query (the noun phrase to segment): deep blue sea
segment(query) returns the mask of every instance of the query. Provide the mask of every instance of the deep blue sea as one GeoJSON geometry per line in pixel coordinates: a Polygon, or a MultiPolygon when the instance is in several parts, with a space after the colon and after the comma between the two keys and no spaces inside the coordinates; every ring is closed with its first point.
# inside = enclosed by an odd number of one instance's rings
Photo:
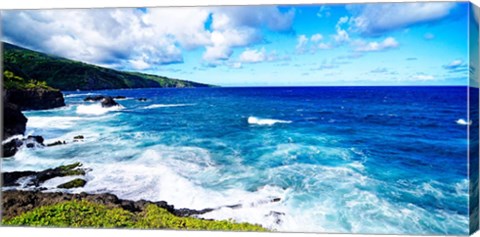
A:
{"type": "MultiPolygon", "coordinates": [[[[3,170],[40,170],[79,161],[92,170],[87,175],[87,185],[72,192],[85,191],[95,193],[110,192],[127,199],[165,200],[178,208],[183,207],[202,209],[242,204],[239,208],[224,207],[200,217],[251,222],[279,231],[414,234],[468,234],[467,124],[467,87],[283,87],[279,88],[208,88],[186,89],[142,89],[81,92],[65,92],[67,106],[59,109],[25,112],[28,119],[27,134],[43,135],[47,143],[65,139],[68,144],[54,147],[22,150],[14,158],[3,161],[3,170]],[[82,102],[85,96],[94,94],[127,96],[126,100],[118,100],[122,107],[110,109],[101,108],[100,103],[82,102]],[[71,142],[75,135],[85,135],[84,142],[71,142]],[[139,97],[148,98],[146,102],[137,101],[139,97]],[[274,198],[280,198],[280,202],[269,202],[274,198]]],[[[51,179],[43,185],[52,188],[72,177],[51,179]]]]}

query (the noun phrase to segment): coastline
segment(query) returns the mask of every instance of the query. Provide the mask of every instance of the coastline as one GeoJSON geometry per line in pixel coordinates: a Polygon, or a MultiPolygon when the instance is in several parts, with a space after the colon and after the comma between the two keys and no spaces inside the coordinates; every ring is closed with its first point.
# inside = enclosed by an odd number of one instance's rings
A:
{"type": "MultiPolygon", "coordinates": [[[[257,224],[237,223],[230,220],[222,220],[204,219],[197,216],[224,207],[207,208],[200,210],[185,208],[176,209],[165,201],[154,202],[142,199],[137,201],[122,199],[111,193],[70,193],[71,188],[82,187],[88,182],[81,178],[73,179],[57,187],[65,190],[52,192],[45,188],[39,188],[40,184],[54,178],[69,176],[84,176],[88,169],[81,168],[82,164],[78,163],[56,167],[41,171],[16,171],[6,172],[2,171],[0,179],[1,187],[0,225],[15,226],[15,220],[47,208],[54,208],[59,205],[76,205],[80,202],[87,205],[98,205],[94,208],[120,209],[133,214],[143,213],[149,208],[156,208],[156,210],[164,210],[175,217],[177,221],[184,222],[189,220],[196,224],[192,226],[183,224],[179,226],[172,225],[168,226],[154,226],[155,220],[144,222],[142,226],[131,226],[135,228],[154,228],[204,230],[230,230],[253,231],[269,231],[257,224]],[[28,187],[19,187],[24,180],[29,180],[28,187]],[[74,181],[81,181],[80,185],[74,181]]],[[[60,91],[53,91],[53,96],[49,90],[34,90],[29,91],[15,90],[3,90],[3,104],[15,104],[15,113],[23,114],[20,110],[46,110],[59,108],[67,106],[64,102],[64,93],[60,91]],[[29,97],[27,101],[19,100],[22,94],[27,93],[29,97]],[[10,95],[15,94],[13,102],[10,95]],[[17,105],[20,101],[21,106],[17,105]]],[[[2,154],[10,156],[14,156],[18,148],[28,149],[36,147],[47,148],[51,146],[64,145],[65,141],[59,141],[49,144],[43,144],[44,138],[38,135],[24,136],[28,121],[28,116],[24,121],[15,121],[25,123],[24,128],[13,132],[4,137],[2,144],[2,154]],[[8,153],[5,148],[10,149],[10,144],[16,149],[13,153],[8,153]],[[13,135],[19,132],[22,137],[13,135]]],[[[92,101],[100,101],[103,107],[120,106],[110,96],[103,96],[92,101]]],[[[21,223],[20,226],[39,226],[34,220],[30,219],[21,223]]],[[[42,226],[60,227],[54,222],[46,221],[42,226]]],[[[72,140],[72,142],[83,140],[83,136],[79,135],[72,140]]],[[[241,204],[226,206],[228,208],[238,208],[241,204]]],[[[95,227],[94,225],[86,224],[78,227],[95,227]]],[[[138,98],[139,102],[147,98],[138,98]]],[[[89,101],[88,95],[84,101],[89,101]]],[[[279,201],[275,199],[273,202],[279,201]]]]}

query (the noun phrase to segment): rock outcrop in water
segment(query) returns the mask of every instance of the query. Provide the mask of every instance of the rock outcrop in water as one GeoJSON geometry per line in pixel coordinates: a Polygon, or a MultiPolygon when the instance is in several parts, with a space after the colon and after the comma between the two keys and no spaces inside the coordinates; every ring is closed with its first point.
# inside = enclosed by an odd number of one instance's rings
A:
{"type": "Polygon", "coordinates": [[[93,102],[100,101],[106,97],[102,95],[94,95],[92,96],[88,96],[84,98],[84,101],[93,102]]]}
{"type": "Polygon", "coordinates": [[[119,105],[112,97],[108,96],[106,96],[101,102],[102,107],[107,108],[115,106],[118,106],[119,105]]]}
{"type": "Polygon", "coordinates": [[[49,169],[37,172],[38,171],[22,171],[6,172],[2,173],[3,179],[3,187],[15,187],[20,185],[20,180],[24,178],[29,178],[28,183],[25,185],[28,186],[39,187],[43,183],[48,180],[53,178],[60,177],[70,176],[85,175],[87,169],[81,168],[82,164],[77,162],[73,164],[60,166],[52,169],[49,169]]]}
{"type": "Polygon", "coordinates": [[[42,147],[44,146],[43,141],[44,141],[43,137],[39,136],[29,136],[26,138],[21,139],[17,138],[11,139],[11,140],[2,144],[3,150],[2,158],[3,157],[9,157],[13,156],[17,152],[20,147],[24,146],[28,148],[42,147]]]}
{"type": "MultiPolygon", "coordinates": [[[[17,86],[12,88],[3,90],[3,106],[4,104],[3,115],[4,127],[2,133],[2,141],[14,135],[24,135],[28,119],[23,115],[22,110],[37,110],[50,109],[65,106],[63,94],[59,91],[48,87],[35,87],[27,89],[18,89],[22,86],[17,86]]],[[[1,145],[3,149],[2,157],[10,157],[15,155],[18,150],[18,148],[24,144],[30,148],[35,147],[34,143],[30,142],[31,139],[35,140],[40,137],[42,141],[36,141],[43,146],[43,139],[39,136],[33,136],[26,139],[14,139],[1,145]]]]}
{"type": "Polygon", "coordinates": [[[15,104],[21,110],[40,110],[56,108],[60,107],[65,106],[64,98],[62,93],[57,90],[52,90],[40,88],[35,88],[31,89],[22,89],[24,90],[15,89],[5,90],[5,100],[9,103],[15,104]]]}
{"type": "MultiPolygon", "coordinates": [[[[3,111],[4,122],[3,127],[4,125],[2,137],[5,138],[20,134],[23,135],[26,129],[27,118],[25,117],[18,106],[12,103],[4,102],[4,106],[3,111]]],[[[5,97],[4,100],[5,102],[5,97]]]]}

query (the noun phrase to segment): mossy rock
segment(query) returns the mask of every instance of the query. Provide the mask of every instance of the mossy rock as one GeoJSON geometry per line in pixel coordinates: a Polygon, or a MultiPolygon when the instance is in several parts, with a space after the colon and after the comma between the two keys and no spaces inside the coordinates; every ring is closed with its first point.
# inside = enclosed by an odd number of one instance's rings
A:
{"type": "Polygon", "coordinates": [[[84,187],[86,185],[86,181],[83,179],[78,178],[73,180],[72,180],[63,184],[57,186],[57,188],[69,189],[74,188],[84,187]]]}

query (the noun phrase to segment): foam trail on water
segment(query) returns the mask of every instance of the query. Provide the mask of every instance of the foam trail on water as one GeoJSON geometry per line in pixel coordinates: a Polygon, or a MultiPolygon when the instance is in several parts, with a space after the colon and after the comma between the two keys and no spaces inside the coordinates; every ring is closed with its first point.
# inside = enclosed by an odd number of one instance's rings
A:
{"type": "Polygon", "coordinates": [[[472,123],[472,121],[468,121],[468,123],[466,120],[462,119],[458,119],[456,122],[457,124],[462,125],[471,125],[472,123]]]}
{"type": "Polygon", "coordinates": [[[91,115],[102,115],[107,113],[111,111],[118,111],[124,109],[124,107],[122,106],[114,106],[107,108],[102,107],[101,104],[94,104],[92,105],[79,105],[76,110],[77,115],[78,114],[91,115]]]}
{"type": "Polygon", "coordinates": [[[258,118],[253,116],[249,116],[251,117],[248,117],[247,121],[249,124],[258,125],[266,125],[270,126],[275,124],[278,123],[282,123],[287,124],[293,122],[291,121],[286,120],[268,119],[258,118]]]}
{"type": "Polygon", "coordinates": [[[157,108],[174,107],[179,107],[190,106],[193,104],[153,104],[148,106],[142,107],[145,109],[153,109],[157,108]]]}

